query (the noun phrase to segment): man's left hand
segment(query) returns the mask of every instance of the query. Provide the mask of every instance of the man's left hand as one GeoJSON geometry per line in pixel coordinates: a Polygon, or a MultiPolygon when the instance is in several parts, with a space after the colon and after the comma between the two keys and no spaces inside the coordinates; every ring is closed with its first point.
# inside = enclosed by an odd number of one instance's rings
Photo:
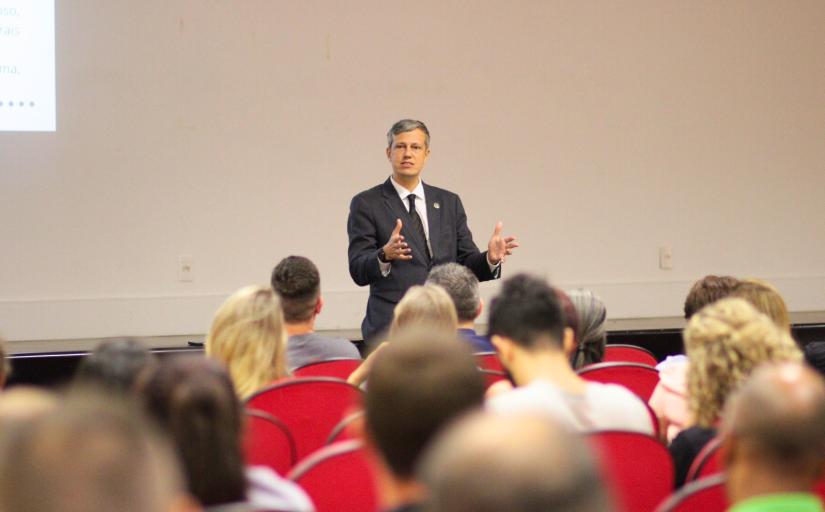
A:
{"type": "Polygon", "coordinates": [[[494,232],[488,244],[488,251],[487,258],[491,264],[496,265],[505,261],[507,256],[511,255],[513,250],[519,246],[515,237],[510,236],[506,237],[502,236],[503,223],[500,221],[496,224],[494,232]]]}

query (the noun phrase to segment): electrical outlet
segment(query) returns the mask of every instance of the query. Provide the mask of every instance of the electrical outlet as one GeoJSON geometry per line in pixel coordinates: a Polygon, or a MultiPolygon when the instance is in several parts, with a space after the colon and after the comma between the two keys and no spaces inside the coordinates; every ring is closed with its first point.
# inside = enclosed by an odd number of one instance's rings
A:
{"type": "Polygon", "coordinates": [[[659,268],[663,270],[669,270],[673,269],[673,259],[672,248],[668,245],[660,246],[659,251],[659,268]]]}
{"type": "Polygon", "coordinates": [[[179,261],[178,270],[178,280],[181,282],[191,282],[194,280],[193,267],[193,260],[192,256],[188,255],[182,255],[178,257],[179,261]]]}

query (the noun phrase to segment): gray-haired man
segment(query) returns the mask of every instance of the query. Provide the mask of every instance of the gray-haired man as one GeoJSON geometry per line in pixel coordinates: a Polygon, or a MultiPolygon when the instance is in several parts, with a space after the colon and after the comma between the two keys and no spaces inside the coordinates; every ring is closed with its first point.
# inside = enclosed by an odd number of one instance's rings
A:
{"type": "Polygon", "coordinates": [[[457,262],[469,268],[482,281],[500,277],[500,265],[518,244],[514,237],[502,237],[502,223],[497,223],[486,252],[480,252],[473,240],[460,198],[452,192],[424,184],[421,180],[421,173],[430,154],[430,136],[427,127],[420,121],[405,119],[394,124],[388,133],[387,157],[393,174],[382,184],[360,193],[352,199],[347,227],[349,239],[348,257],[350,273],[355,283],[361,286],[370,285],[370,293],[366,314],[361,327],[364,339],[369,340],[389,325],[394,307],[409,287],[424,283],[432,266],[448,262],[457,262]]]}

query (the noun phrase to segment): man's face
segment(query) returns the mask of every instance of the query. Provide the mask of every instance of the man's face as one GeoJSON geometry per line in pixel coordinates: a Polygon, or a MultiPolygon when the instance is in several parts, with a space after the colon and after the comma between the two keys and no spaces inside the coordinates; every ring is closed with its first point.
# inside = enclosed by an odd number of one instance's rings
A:
{"type": "Polygon", "coordinates": [[[387,156],[391,164],[394,176],[398,179],[405,179],[414,178],[419,176],[429,155],[429,149],[426,145],[426,135],[421,129],[416,129],[411,131],[398,134],[394,136],[392,146],[387,149],[387,156]]]}

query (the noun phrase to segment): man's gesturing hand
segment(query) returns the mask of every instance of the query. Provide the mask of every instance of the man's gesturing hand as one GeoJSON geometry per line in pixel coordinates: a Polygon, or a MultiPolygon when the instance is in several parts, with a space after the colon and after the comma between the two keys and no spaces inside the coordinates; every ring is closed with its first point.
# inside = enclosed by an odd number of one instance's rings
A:
{"type": "Polygon", "coordinates": [[[506,260],[507,256],[511,255],[513,250],[519,246],[514,236],[502,237],[501,231],[504,225],[500,221],[496,224],[494,232],[488,244],[488,253],[487,255],[489,262],[495,265],[506,260]]]}
{"type": "Polygon", "coordinates": [[[400,234],[402,227],[402,221],[397,218],[396,226],[392,233],[390,238],[383,248],[385,259],[389,261],[396,260],[412,260],[411,249],[404,240],[404,236],[400,234]]]}

